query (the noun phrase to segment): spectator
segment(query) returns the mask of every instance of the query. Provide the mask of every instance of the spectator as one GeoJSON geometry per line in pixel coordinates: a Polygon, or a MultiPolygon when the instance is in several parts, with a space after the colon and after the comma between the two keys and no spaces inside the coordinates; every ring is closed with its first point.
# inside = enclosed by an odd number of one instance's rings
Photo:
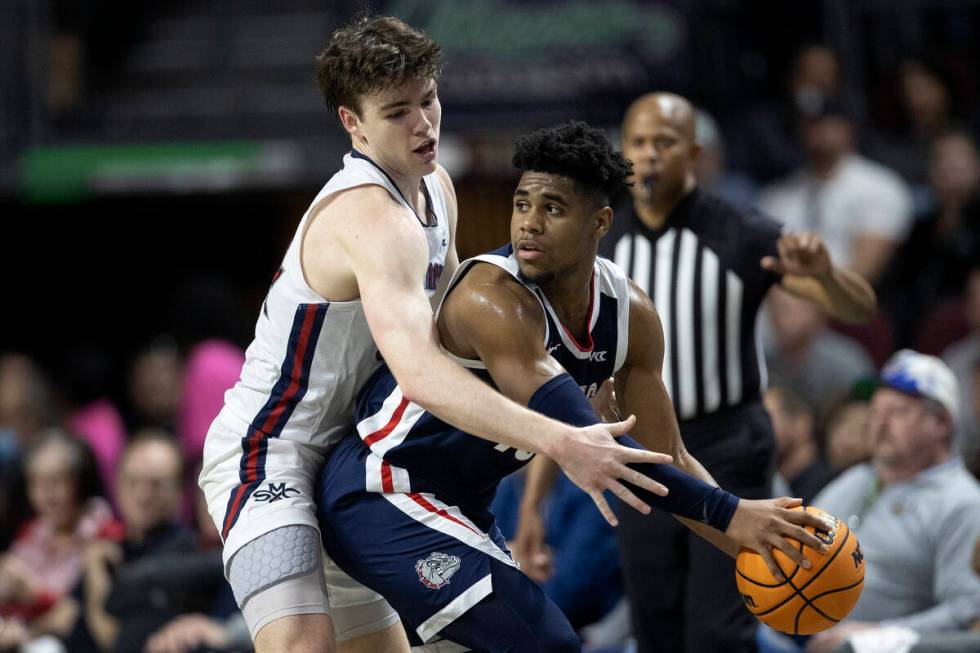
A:
{"type": "Polygon", "coordinates": [[[112,357],[101,346],[91,343],[80,343],[72,346],[65,352],[58,354],[54,374],[64,425],[69,432],[83,438],[92,449],[98,464],[106,498],[115,507],[115,490],[116,474],[121,454],[128,437],[122,415],[111,397],[114,389],[112,357]]]}
{"type": "Polygon", "coordinates": [[[29,501],[35,517],[23,527],[11,546],[10,553],[0,561],[0,612],[33,618],[42,614],[59,598],[69,592],[81,577],[82,552],[88,543],[96,540],[113,523],[110,508],[101,496],[101,484],[92,452],[85,443],[58,430],[49,430],[41,435],[24,457],[29,501]]]}
{"type": "Polygon", "coordinates": [[[121,543],[100,542],[90,545],[86,551],[85,569],[78,597],[80,616],[67,640],[69,651],[127,651],[142,652],[147,637],[178,614],[185,612],[191,597],[183,595],[173,587],[173,577],[190,573],[198,576],[200,592],[207,588],[206,568],[193,564],[188,556],[195,548],[193,535],[177,523],[182,487],[182,457],[173,439],[163,432],[143,432],[135,437],[123,453],[118,476],[118,499],[125,530],[121,543]]]}
{"type": "Polygon", "coordinates": [[[176,343],[171,336],[156,336],[149,345],[137,353],[131,361],[127,388],[129,397],[128,416],[131,432],[144,428],[160,428],[173,431],[180,396],[182,367],[176,343]]]}
{"type": "Polygon", "coordinates": [[[965,132],[948,132],[937,139],[931,149],[929,177],[934,206],[916,220],[909,236],[899,250],[884,280],[883,301],[892,315],[898,344],[904,346],[913,343],[916,330],[924,316],[929,315],[942,302],[959,295],[971,267],[980,257],[980,157],[973,139],[965,132]]]}
{"type": "Polygon", "coordinates": [[[873,449],[872,462],[852,468],[824,489],[814,503],[845,520],[860,540],[865,557],[866,573],[862,596],[846,621],[813,637],[807,644],[808,653],[832,651],[858,631],[879,627],[898,627],[921,635],[967,630],[980,616],[980,580],[971,570],[971,556],[980,531],[980,485],[966,470],[953,448],[953,427],[958,401],[957,381],[951,371],[941,360],[904,349],[889,360],[881,374],[881,386],[872,397],[870,427],[873,449]]]}
{"type": "Polygon", "coordinates": [[[698,109],[696,113],[696,141],[700,147],[700,153],[695,162],[695,175],[701,188],[744,210],[750,209],[757,192],[756,184],[747,176],[739,172],[728,169],[727,165],[724,139],[714,118],[704,110],[698,109]]]}
{"type": "Polygon", "coordinates": [[[187,464],[192,467],[200,460],[208,428],[223,406],[225,392],[238,381],[245,358],[244,353],[238,346],[221,339],[210,339],[192,346],[183,369],[183,377],[176,418],[176,432],[187,464]]]}
{"type": "Polygon", "coordinates": [[[777,474],[774,479],[773,496],[790,496],[802,498],[805,504],[809,505],[814,497],[836,474],[836,470],[823,460],[814,433],[816,421],[813,408],[789,385],[774,385],[764,394],[763,403],[772,420],[776,443],[777,474]]]}
{"type": "Polygon", "coordinates": [[[895,170],[909,182],[917,186],[925,185],[929,175],[927,164],[935,139],[954,126],[953,105],[951,89],[939,67],[920,59],[910,58],[901,62],[897,68],[894,97],[889,98],[889,111],[894,107],[899,109],[895,126],[888,132],[873,132],[868,140],[868,150],[871,156],[895,170]]]}
{"type": "Polygon", "coordinates": [[[965,297],[965,312],[970,331],[968,336],[949,347],[941,356],[957,377],[959,392],[959,410],[956,418],[958,451],[966,461],[972,463],[980,452],[980,403],[977,396],[980,392],[980,386],[977,382],[978,370],[980,363],[980,267],[976,267],[968,275],[965,297]]]}
{"type": "Polygon", "coordinates": [[[862,378],[873,376],[875,367],[868,353],[853,340],[827,328],[825,315],[817,306],[799,299],[777,287],[769,293],[766,304],[769,330],[763,336],[766,363],[773,378],[780,378],[807,398],[816,412],[817,422],[822,422],[831,406],[847,396],[855,382],[862,378]]]}
{"type": "Polygon", "coordinates": [[[824,102],[811,108],[800,119],[801,140],[806,154],[805,165],[788,177],[766,188],[760,197],[759,208],[783,221],[792,229],[814,231],[822,236],[833,259],[846,268],[851,268],[873,283],[877,281],[908,229],[912,211],[911,195],[905,183],[892,171],[861,156],[855,150],[855,120],[841,104],[824,102]]]}
{"type": "Polygon", "coordinates": [[[48,383],[35,363],[29,358],[21,354],[0,354],[0,551],[7,548],[21,524],[28,516],[22,468],[22,457],[24,449],[29,447],[38,433],[53,422],[53,412],[48,383]]]}
{"type": "Polygon", "coordinates": [[[828,463],[837,470],[844,470],[871,459],[871,446],[868,434],[868,423],[869,405],[867,400],[851,398],[846,398],[828,410],[824,428],[824,454],[828,463]]]}
{"type": "Polygon", "coordinates": [[[732,159],[738,169],[745,170],[758,181],[766,181],[788,174],[803,162],[804,156],[797,138],[797,117],[801,110],[806,110],[829,100],[839,100],[841,95],[841,83],[840,64],[836,54],[824,45],[810,44],[801,48],[796,56],[787,80],[785,96],[778,101],[763,102],[751,108],[746,114],[735,120],[731,149],[732,159]]]}

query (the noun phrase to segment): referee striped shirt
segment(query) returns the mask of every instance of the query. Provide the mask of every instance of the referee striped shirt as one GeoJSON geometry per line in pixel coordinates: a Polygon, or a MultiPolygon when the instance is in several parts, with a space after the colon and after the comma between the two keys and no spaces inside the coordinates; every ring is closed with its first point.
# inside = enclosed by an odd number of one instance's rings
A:
{"type": "Polygon", "coordinates": [[[665,339],[663,378],[679,421],[693,420],[758,400],[765,381],[765,366],[755,333],[756,316],[767,291],[780,277],[760,267],[761,258],[773,254],[783,225],[756,212],[739,210],[718,198],[695,189],[676,206],[661,230],[648,229],[636,216],[630,196],[617,209],[611,230],[600,243],[600,255],[614,260],[653,299],[662,321],[665,339]]]}

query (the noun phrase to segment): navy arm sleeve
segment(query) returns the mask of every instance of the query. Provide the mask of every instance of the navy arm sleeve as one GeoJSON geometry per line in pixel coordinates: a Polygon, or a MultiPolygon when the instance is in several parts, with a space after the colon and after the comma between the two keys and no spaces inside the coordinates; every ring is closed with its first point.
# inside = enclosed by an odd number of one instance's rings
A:
{"type": "MultiPolygon", "coordinates": [[[[677,515],[704,523],[723,532],[727,529],[738,503],[738,497],[702,481],[672,466],[645,463],[628,465],[669,488],[669,493],[665,498],[628,483],[630,489],[651,506],[677,515]]],[[[586,426],[601,422],[581,390],[570,375],[566,373],[549,380],[536,391],[529,402],[529,408],[560,421],[576,426],[586,426]]],[[[641,445],[629,436],[624,436],[618,439],[622,445],[642,449],[641,445]]]]}

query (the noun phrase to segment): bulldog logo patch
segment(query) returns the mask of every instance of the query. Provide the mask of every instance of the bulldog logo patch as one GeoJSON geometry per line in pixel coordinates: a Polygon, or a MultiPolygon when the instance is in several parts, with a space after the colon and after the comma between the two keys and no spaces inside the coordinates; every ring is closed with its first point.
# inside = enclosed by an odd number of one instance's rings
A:
{"type": "Polygon", "coordinates": [[[426,559],[418,560],[415,566],[420,582],[430,589],[439,589],[449,583],[452,575],[459,569],[461,562],[459,557],[436,552],[432,552],[426,559]]]}

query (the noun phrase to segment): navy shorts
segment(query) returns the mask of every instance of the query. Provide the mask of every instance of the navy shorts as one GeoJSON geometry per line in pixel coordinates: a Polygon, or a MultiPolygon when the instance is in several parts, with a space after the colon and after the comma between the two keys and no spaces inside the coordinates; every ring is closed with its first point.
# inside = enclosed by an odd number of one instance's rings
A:
{"type": "Polygon", "coordinates": [[[561,611],[517,568],[489,511],[464,510],[433,492],[368,492],[365,488],[366,469],[373,454],[357,437],[345,439],[335,448],[320,477],[317,490],[321,532],[326,552],[349,575],[385,597],[399,614],[411,638],[425,643],[441,637],[477,650],[580,650],[580,643],[561,611]]]}

